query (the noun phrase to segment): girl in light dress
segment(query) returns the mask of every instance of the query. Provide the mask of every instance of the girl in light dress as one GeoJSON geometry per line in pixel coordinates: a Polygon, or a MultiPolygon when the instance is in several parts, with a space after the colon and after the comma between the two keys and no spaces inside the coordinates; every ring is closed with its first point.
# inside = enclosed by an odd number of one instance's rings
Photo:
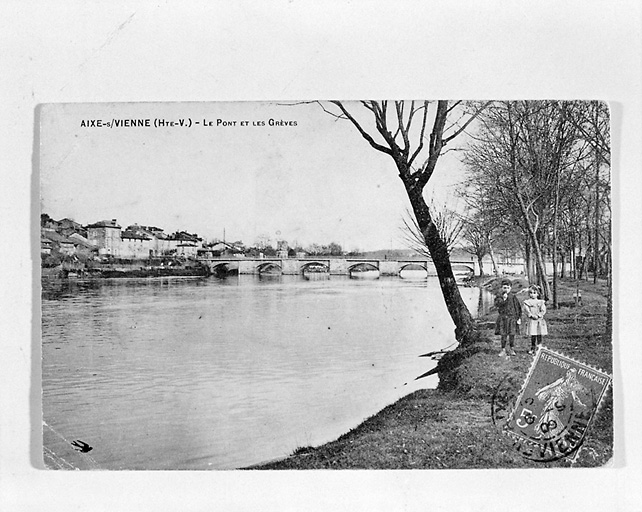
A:
{"type": "Polygon", "coordinates": [[[529,298],[523,301],[522,308],[527,320],[526,327],[526,334],[531,336],[531,348],[528,354],[534,354],[537,345],[541,344],[543,336],[548,334],[546,322],[544,318],[546,311],[545,301],[540,298],[540,288],[535,285],[529,286],[529,298]]]}

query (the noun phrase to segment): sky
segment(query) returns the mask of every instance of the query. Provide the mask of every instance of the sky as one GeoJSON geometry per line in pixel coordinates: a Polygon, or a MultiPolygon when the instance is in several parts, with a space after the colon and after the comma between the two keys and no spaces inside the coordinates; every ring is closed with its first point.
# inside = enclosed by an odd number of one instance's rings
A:
{"type": "MultiPolygon", "coordinates": [[[[346,250],[370,250],[405,247],[402,221],[410,206],[392,158],[371,148],[348,121],[336,119],[316,104],[286,104],[251,102],[213,103],[157,103],[55,104],[43,105],[40,111],[40,149],[39,160],[41,211],[56,219],[68,217],[84,224],[115,218],[123,228],[134,223],[161,227],[168,233],[183,229],[208,239],[240,240],[251,246],[261,236],[273,242],[284,239],[292,246],[337,242],[346,250]],[[150,126],[121,127],[112,121],[149,119],[150,126]],[[175,126],[160,126],[156,120],[175,121],[175,126]],[[270,126],[270,119],[292,124],[270,126]]],[[[452,153],[441,159],[426,194],[441,202],[456,201],[454,193],[463,166],[452,153]]],[[[347,103],[355,113],[362,109],[357,103],[347,103]]],[[[359,119],[368,123],[369,115],[359,119]]]]}

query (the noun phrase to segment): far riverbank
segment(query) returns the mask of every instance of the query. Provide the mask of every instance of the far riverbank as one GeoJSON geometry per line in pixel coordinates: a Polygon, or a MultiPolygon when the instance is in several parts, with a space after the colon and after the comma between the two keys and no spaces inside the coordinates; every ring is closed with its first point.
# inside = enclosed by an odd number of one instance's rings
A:
{"type": "MultiPolygon", "coordinates": [[[[406,469],[562,467],[572,465],[567,459],[544,463],[527,460],[514,451],[504,436],[493,424],[490,412],[491,397],[499,382],[505,377],[519,386],[528,372],[532,359],[527,353],[530,342],[526,336],[519,336],[516,341],[517,356],[508,359],[498,358],[499,342],[494,334],[495,311],[478,319],[483,341],[475,345],[464,358],[458,350],[443,357],[439,364],[440,383],[436,390],[423,389],[406,396],[379,412],[336,440],[317,447],[300,447],[290,456],[284,459],[254,466],[248,469],[406,469]]],[[[550,335],[545,338],[543,345],[612,374],[612,335],[606,332],[606,283],[580,281],[579,286],[582,293],[582,304],[576,306],[573,299],[577,283],[572,280],[561,280],[558,291],[560,307],[556,310],[550,308],[546,316],[550,335]]],[[[604,465],[611,459],[613,450],[613,400],[609,390],[574,466],[589,467],[604,465]]]]}

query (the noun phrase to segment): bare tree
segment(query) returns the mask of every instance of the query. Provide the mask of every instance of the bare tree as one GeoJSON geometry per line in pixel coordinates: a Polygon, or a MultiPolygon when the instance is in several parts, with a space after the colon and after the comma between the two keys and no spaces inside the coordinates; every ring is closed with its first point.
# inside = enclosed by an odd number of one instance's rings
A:
{"type": "Polygon", "coordinates": [[[456,113],[461,115],[462,102],[441,100],[435,102],[395,101],[363,101],[357,106],[353,107],[338,101],[331,102],[340,112],[337,117],[348,119],[367,143],[374,149],[392,158],[410,201],[415,220],[436,269],[447,308],[454,323],[456,339],[463,345],[474,343],[474,324],[471,314],[462,299],[454,277],[450,262],[447,243],[443,240],[433,214],[423,196],[424,190],[435,170],[440,156],[445,152],[445,147],[467,128],[484,106],[479,107],[477,111],[449,123],[449,119],[456,113]]]}
{"type": "Polygon", "coordinates": [[[597,282],[601,260],[605,261],[608,293],[607,298],[607,332],[612,330],[612,272],[611,213],[610,174],[611,154],[610,131],[610,113],[607,103],[596,101],[590,102],[574,102],[574,108],[570,110],[567,115],[568,119],[578,130],[582,139],[591,147],[592,151],[594,173],[592,183],[587,179],[587,185],[593,189],[594,196],[593,211],[593,249],[594,283],[597,282]]]}
{"type": "Polygon", "coordinates": [[[490,194],[480,188],[484,184],[479,181],[469,179],[458,191],[458,196],[464,199],[466,206],[466,214],[461,217],[463,223],[462,238],[467,243],[464,250],[477,257],[480,270],[480,276],[484,276],[483,259],[486,254],[490,256],[494,275],[499,275],[495,254],[496,239],[500,237],[510,226],[505,225],[501,210],[494,202],[488,200],[490,194]]]}
{"type": "Polygon", "coordinates": [[[483,264],[483,258],[487,255],[491,255],[491,259],[493,267],[494,274],[497,275],[498,271],[492,249],[492,229],[488,229],[488,226],[478,217],[469,217],[462,221],[463,228],[462,233],[462,237],[467,243],[464,248],[469,253],[473,255],[477,258],[481,276],[485,275],[483,264]]]}
{"type": "Polygon", "coordinates": [[[575,165],[584,155],[577,145],[577,130],[560,111],[558,102],[542,101],[522,101],[518,102],[497,102],[485,110],[480,119],[482,128],[464,159],[469,171],[480,184],[479,188],[492,195],[503,208],[503,215],[521,228],[527,238],[526,253],[533,253],[536,271],[535,279],[542,288],[547,300],[551,295],[544,258],[544,243],[549,227],[555,220],[562,187],[573,187],[571,176],[575,165]]]}
{"type": "MultiPolygon", "coordinates": [[[[446,245],[449,253],[450,254],[456,243],[460,240],[464,226],[464,221],[460,215],[445,204],[437,205],[433,197],[428,204],[434,222],[442,239],[446,245]]],[[[406,215],[402,220],[403,223],[402,234],[407,246],[426,258],[432,259],[429,248],[427,246],[422,232],[412,212],[406,210],[406,215]]]]}

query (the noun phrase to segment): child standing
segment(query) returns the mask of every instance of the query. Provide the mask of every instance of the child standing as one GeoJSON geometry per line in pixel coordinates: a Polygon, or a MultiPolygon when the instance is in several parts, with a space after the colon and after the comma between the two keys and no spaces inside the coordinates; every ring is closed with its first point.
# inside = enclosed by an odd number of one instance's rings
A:
{"type": "Polygon", "coordinates": [[[501,288],[500,292],[495,299],[495,306],[497,307],[499,315],[496,322],[495,333],[501,336],[501,345],[502,349],[498,356],[502,357],[507,355],[512,356],[516,355],[514,348],[514,342],[515,334],[519,334],[519,326],[521,319],[522,306],[519,300],[514,293],[511,293],[512,284],[510,280],[505,279],[501,281],[501,288]],[[509,344],[509,349],[507,354],[506,347],[507,337],[509,344]]]}
{"type": "Polygon", "coordinates": [[[548,334],[546,320],[543,318],[546,312],[545,300],[540,299],[540,288],[535,285],[529,286],[529,299],[526,299],[523,304],[523,310],[527,319],[526,334],[531,336],[531,348],[528,354],[534,354],[537,345],[541,344],[543,336],[548,334]]]}

